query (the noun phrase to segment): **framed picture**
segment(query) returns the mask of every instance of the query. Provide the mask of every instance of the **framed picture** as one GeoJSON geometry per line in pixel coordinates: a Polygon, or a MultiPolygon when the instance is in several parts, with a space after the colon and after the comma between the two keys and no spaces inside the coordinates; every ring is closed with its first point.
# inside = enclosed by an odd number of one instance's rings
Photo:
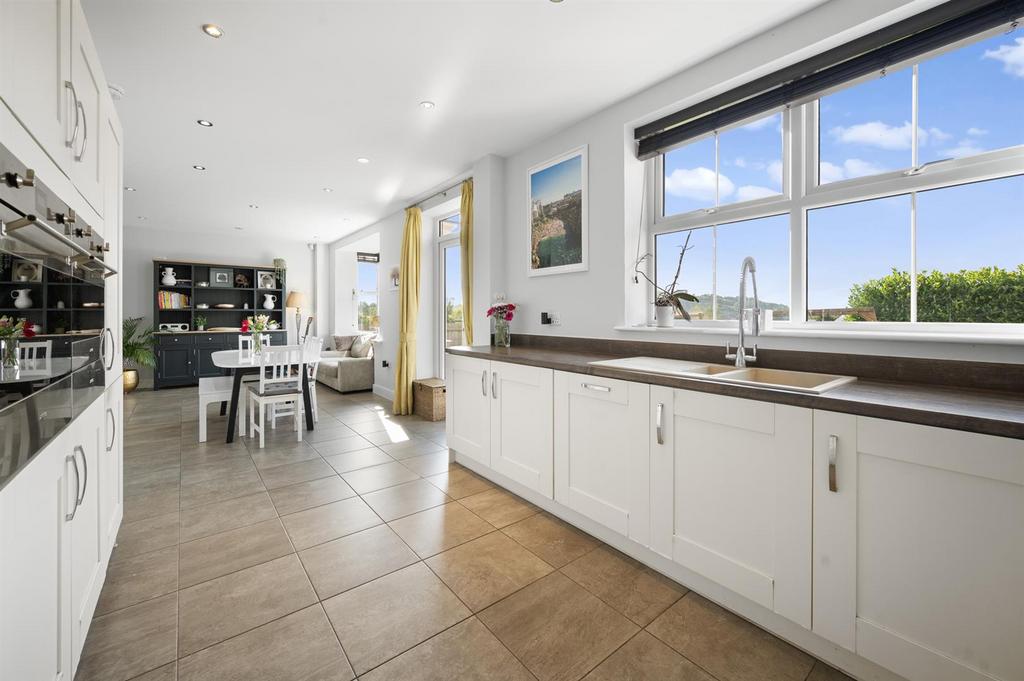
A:
{"type": "Polygon", "coordinates": [[[23,260],[15,261],[12,267],[12,281],[17,282],[42,282],[42,266],[37,263],[23,260]]]}
{"type": "Polygon", "coordinates": [[[277,284],[276,273],[273,271],[257,271],[256,275],[257,281],[257,287],[261,289],[277,289],[277,284]]]}
{"type": "Polygon", "coordinates": [[[539,276],[584,271],[588,270],[588,239],[587,148],[585,145],[529,169],[529,245],[528,276],[539,276]]]}
{"type": "Polygon", "coordinates": [[[224,268],[210,267],[210,286],[220,288],[231,288],[234,286],[233,279],[233,269],[229,268],[224,268]]]}

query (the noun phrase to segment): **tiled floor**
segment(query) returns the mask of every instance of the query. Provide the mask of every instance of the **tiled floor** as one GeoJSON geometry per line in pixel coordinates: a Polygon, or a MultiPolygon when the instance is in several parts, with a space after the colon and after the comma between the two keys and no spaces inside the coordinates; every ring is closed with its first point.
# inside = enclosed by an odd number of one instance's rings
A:
{"type": "Polygon", "coordinates": [[[210,442],[197,445],[197,402],[195,390],[140,392],[126,397],[125,517],[77,676],[78,681],[328,681],[365,680],[716,681],[838,681],[847,677],[455,464],[449,464],[443,424],[390,415],[388,405],[369,394],[343,396],[321,386],[319,426],[299,444],[284,418],[263,451],[245,442],[224,444],[225,420],[210,410],[210,442]]]}

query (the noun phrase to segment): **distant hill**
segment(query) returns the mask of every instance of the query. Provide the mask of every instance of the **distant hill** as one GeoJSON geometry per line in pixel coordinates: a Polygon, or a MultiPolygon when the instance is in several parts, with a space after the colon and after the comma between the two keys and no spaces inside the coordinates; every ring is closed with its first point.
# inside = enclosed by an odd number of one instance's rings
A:
{"type": "MultiPolygon", "coordinates": [[[[720,296],[718,298],[718,319],[739,319],[739,296],[720,296]]],[[[696,318],[697,314],[702,314],[702,319],[712,319],[713,303],[711,293],[697,295],[700,302],[686,304],[687,311],[696,318]]],[[[762,310],[773,310],[773,318],[777,320],[789,320],[789,309],[788,305],[761,300],[759,304],[762,310]]],[[[752,297],[747,300],[748,308],[754,306],[752,297]]]]}

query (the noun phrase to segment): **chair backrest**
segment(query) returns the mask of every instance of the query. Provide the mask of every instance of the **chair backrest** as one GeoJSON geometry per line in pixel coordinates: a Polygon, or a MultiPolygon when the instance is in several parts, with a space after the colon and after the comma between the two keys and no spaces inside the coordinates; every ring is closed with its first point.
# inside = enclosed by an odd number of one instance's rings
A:
{"type": "Polygon", "coordinates": [[[316,377],[317,369],[320,360],[323,347],[323,338],[319,337],[307,337],[303,346],[304,360],[307,366],[307,376],[310,381],[314,381],[316,377]]]}
{"type": "MultiPolygon", "coordinates": [[[[240,334],[238,338],[239,347],[239,351],[243,351],[247,352],[252,350],[253,338],[251,334],[240,334]]],[[[260,334],[263,347],[271,346],[272,335],[267,333],[260,334]]]]}
{"type": "Polygon", "coordinates": [[[52,340],[44,341],[22,341],[18,343],[19,359],[24,360],[32,360],[52,357],[52,340]]]}
{"type": "Polygon", "coordinates": [[[264,349],[261,356],[261,367],[259,389],[259,393],[265,393],[268,388],[275,387],[294,387],[297,391],[300,387],[300,375],[292,371],[295,365],[301,364],[302,358],[302,349],[294,346],[278,346],[264,349]]]}

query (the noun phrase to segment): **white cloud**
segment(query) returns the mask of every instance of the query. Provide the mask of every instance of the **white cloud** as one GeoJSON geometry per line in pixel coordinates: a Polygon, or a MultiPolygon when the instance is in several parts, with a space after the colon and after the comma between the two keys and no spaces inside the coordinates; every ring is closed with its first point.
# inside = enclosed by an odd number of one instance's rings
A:
{"type": "Polygon", "coordinates": [[[987,135],[989,131],[985,129],[975,127],[971,127],[966,130],[966,135],[975,137],[987,135]]]}
{"type": "Polygon", "coordinates": [[[780,117],[778,113],[773,115],[758,119],[742,126],[738,129],[749,131],[757,131],[766,128],[773,124],[779,125],[780,117]]]}
{"type": "Polygon", "coordinates": [[[1024,78],[1024,37],[1017,37],[1013,44],[1005,44],[993,50],[987,50],[984,54],[984,58],[994,59],[1002,63],[1004,72],[1018,78],[1024,78]]]}
{"type": "Polygon", "coordinates": [[[769,163],[766,170],[772,183],[781,189],[783,183],[783,179],[782,175],[783,171],[783,166],[781,160],[775,160],[769,163]]]}
{"type": "Polygon", "coordinates": [[[953,158],[959,158],[974,155],[981,153],[985,150],[980,147],[971,139],[963,139],[958,142],[957,146],[951,148],[940,150],[943,155],[953,158]]]}
{"type": "Polygon", "coordinates": [[[842,180],[882,173],[885,169],[871,162],[855,158],[845,160],[841,166],[825,161],[820,161],[819,172],[819,183],[825,184],[842,180]]]}
{"type": "Polygon", "coordinates": [[[736,167],[743,168],[747,168],[747,161],[742,157],[738,157],[732,162],[736,167]]]}
{"type": "Polygon", "coordinates": [[[825,184],[838,181],[845,178],[845,174],[842,167],[826,161],[821,161],[819,167],[819,180],[821,184],[825,184]]]}
{"type": "MultiPolygon", "coordinates": [[[[699,167],[691,169],[676,169],[664,179],[664,188],[667,193],[673,196],[712,203],[715,199],[715,170],[704,167],[699,167]]],[[[735,184],[725,175],[720,173],[718,185],[720,198],[729,197],[735,190],[735,184]]]]}
{"type": "Polygon", "coordinates": [[[742,185],[736,191],[736,197],[737,201],[747,201],[772,196],[776,196],[780,193],[777,190],[766,187],[754,185],[742,185]]]}
{"type": "MultiPolygon", "coordinates": [[[[911,149],[913,129],[911,122],[906,122],[900,126],[893,126],[881,121],[873,121],[849,126],[838,126],[831,129],[830,134],[841,143],[856,144],[871,146],[887,150],[904,150],[911,149]]],[[[932,127],[927,129],[918,127],[918,140],[922,146],[947,140],[951,138],[949,134],[936,127],[932,127]]]]}

